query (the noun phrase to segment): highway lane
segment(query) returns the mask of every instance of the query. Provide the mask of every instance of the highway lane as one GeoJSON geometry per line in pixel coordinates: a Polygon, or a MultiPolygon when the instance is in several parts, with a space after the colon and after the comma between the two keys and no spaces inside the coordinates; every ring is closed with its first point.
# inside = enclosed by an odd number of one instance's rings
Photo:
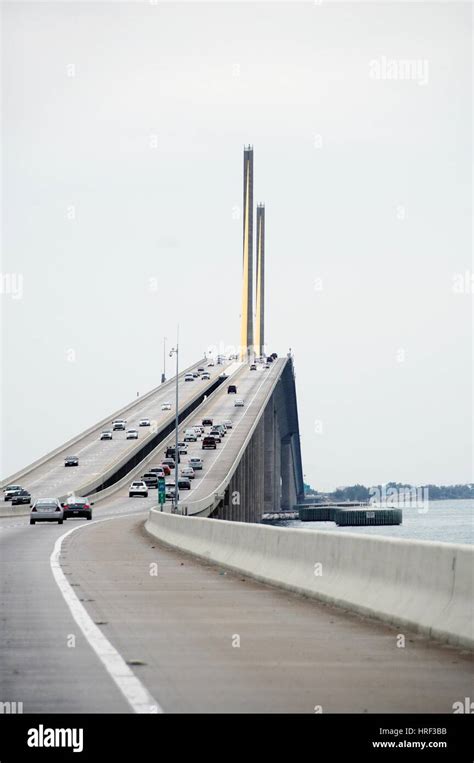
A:
{"type": "MultiPolygon", "coordinates": [[[[17,482],[31,492],[33,498],[64,495],[69,492],[80,492],[80,487],[96,477],[106,472],[114,463],[131,454],[149,438],[158,427],[173,420],[175,404],[175,392],[174,385],[156,389],[156,393],[146,400],[138,400],[131,404],[127,412],[123,417],[127,419],[127,428],[136,428],[139,434],[139,440],[126,440],[126,431],[114,431],[112,441],[100,441],[100,435],[104,428],[112,428],[111,420],[108,427],[98,426],[90,433],[84,436],[79,443],[69,448],[65,447],[57,454],[43,464],[34,467],[17,482]],[[77,455],[79,459],[79,467],[64,467],[64,455],[77,455]],[[139,419],[147,416],[152,422],[153,427],[138,427],[139,419]],[[164,402],[170,402],[172,411],[162,411],[161,407],[164,402]]],[[[205,368],[211,376],[209,383],[198,378],[191,382],[185,382],[182,375],[178,381],[180,407],[192,399],[200,388],[209,386],[230,363],[205,368]]],[[[201,364],[197,363],[196,368],[201,364]]]]}
{"type": "MultiPolygon", "coordinates": [[[[44,524],[31,527],[28,518],[0,519],[0,641],[2,645],[0,653],[0,700],[23,702],[24,712],[65,712],[78,713],[131,712],[131,708],[103,667],[75,622],[53,577],[50,564],[50,558],[56,539],[65,533],[66,525],[44,524]]],[[[135,511],[144,520],[143,505],[131,507],[127,505],[102,511],[103,518],[135,511]]],[[[68,521],[67,529],[84,524],[84,520],[68,521]]],[[[69,577],[70,571],[63,565],[64,574],[69,577]]]]}
{"type": "MultiPolygon", "coordinates": [[[[318,705],[325,712],[422,712],[427,713],[452,712],[452,704],[471,693],[472,656],[425,640],[406,632],[406,648],[397,648],[398,630],[284,591],[278,590],[167,548],[144,532],[143,513],[85,526],[65,540],[61,566],[93,620],[102,623],[99,628],[127,662],[135,662],[133,672],[166,712],[244,712],[313,713],[318,705]]],[[[1,622],[8,648],[2,675],[2,698],[25,702],[25,712],[130,712],[116,687],[77,632],[64,602],[57,595],[47,560],[55,538],[62,530],[55,527],[25,528],[16,535],[0,533],[3,564],[1,622]],[[69,650],[65,645],[68,634],[77,634],[77,648],[69,650]],[[5,545],[12,547],[5,559],[5,545]]],[[[116,501],[115,513],[130,511],[129,501],[116,501]]]]}

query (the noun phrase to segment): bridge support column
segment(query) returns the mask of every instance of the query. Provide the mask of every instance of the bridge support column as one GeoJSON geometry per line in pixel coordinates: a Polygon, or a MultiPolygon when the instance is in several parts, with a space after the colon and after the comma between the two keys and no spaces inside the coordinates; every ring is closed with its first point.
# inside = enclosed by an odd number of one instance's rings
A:
{"type": "Polygon", "coordinates": [[[291,439],[282,442],[281,457],[282,487],[281,509],[292,509],[297,501],[297,496],[294,475],[294,465],[291,439]]]}
{"type": "Polygon", "coordinates": [[[264,414],[264,513],[278,511],[280,508],[281,475],[280,466],[280,439],[277,415],[273,396],[266,406],[264,414]]]}

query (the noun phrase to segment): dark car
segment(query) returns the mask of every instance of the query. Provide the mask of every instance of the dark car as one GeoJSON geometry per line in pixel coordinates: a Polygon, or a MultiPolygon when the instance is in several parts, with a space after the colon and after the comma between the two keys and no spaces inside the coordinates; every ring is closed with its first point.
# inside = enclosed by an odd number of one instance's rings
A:
{"type": "Polygon", "coordinates": [[[278,357],[277,353],[275,352],[274,351],[271,355],[271,356],[273,359],[277,359],[278,357]]]}
{"type": "Polygon", "coordinates": [[[168,460],[171,460],[173,463],[173,467],[174,469],[174,462],[177,460],[179,464],[180,461],[180,454],[182,452],[178,444],[178,457],[176,460],[175,452],[175,448],[171,446],[167,446],[165,453],[165,458],[162,463],[167,463],[168,460]]]}
{"type": "Polygon", "coordinates": [[[237,394],[237,386],[233,384],[229,385],[228,384],[227,393],[230,394],[237,394]]]}
{"type": "Polygon", "coordinates": [[[78,466],[79,464],[79,458],[74,456],[69,456],[64,459],[64,464],[66,467],[73,466],[78,466]]]}
{"type": "Polygon", "coordinates": [[[267,364],[272,363],[274,359],[272,356],[268,356],[266,360],[267,364]]]}
{"type": "Polygon", "coordinates": [[[256,371],[257,369],[257,368],[256,364],[251,364],[250,367],[250,371],[256,371]]]}
{"type": "Polygon", "coordinates": [[[66,519],[70,517],[84,517],[88,520],[92,519],[92,508],[93,503],[89,502],[87,498],[73,497],[68,500],[68,501],[61,504],[63,508],[63,518],[66,519]]]}
{"type": "Polygon", "coordinates": [[[17,505],[24,504],[31,505],[31,495],[28,491],[24,489],[20,489],[13,494],[11,500],[12,506],[17,505]]]}
{"type": "Polygon", "coordinates": [[[178,489],[191,489],[191,483],[188,477],[180,477],[178,480],[178,489]]]}
{"type": "Polygon", "coordinates": [[[210,426],[212,427],[213,425],[213,420],[209,418],[204,418],[202,421],[202,425],[203,427],[210,426]]]}
{"type": "Polygon", "coordinates": [[[157,488],[158,486],[158,474],[154,472],[146,472],[140,479],[145,483],[148,488],[157,488]]]}
{"type": "Polygon", "coordinates": [[[215,449],[217,448],[216,441],[214,437],[215,436],[205,436],[202,441],[202,449],[215,449]]]}

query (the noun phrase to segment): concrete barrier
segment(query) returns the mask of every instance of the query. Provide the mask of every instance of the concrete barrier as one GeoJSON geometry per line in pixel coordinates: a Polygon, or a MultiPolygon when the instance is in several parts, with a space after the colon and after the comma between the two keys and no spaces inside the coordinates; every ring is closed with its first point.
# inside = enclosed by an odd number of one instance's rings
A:
{"type": "Polygon", "coordinates": [[[358,534],[322,532],[165,514],[152,509],[145,526],[149,533],[165,543],[270,584],[301,593],[404,628],[415,630],[423,635],[461,647],[474,648],[473,619],[473,572],[474,550],[472,546],[376,537],[358,534]]]}

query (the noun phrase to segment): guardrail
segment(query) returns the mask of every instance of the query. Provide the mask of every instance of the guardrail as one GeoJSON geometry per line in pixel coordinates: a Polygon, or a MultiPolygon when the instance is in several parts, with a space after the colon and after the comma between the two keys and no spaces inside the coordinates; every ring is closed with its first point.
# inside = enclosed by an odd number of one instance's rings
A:
{"type": "Polygon", "coordinates": [[[151,509],[145,527],[152,536],[167,544],[267,583],[309,596],[397,626],[414,630],[428,637],[470,649],[474,649],[473,617],[472,613],[474,546],[396,539],[346,533],[321,532],[196,517],[184,517],[151,509]]]}
{"type": "MultiPolygon", "coordinates": [[[[128,412],[135,406],[139,404],[165,389],[170,388],[170,390],[174,389],[175,383],[175,377],[171,377],[168,381],[151,390],[120,409],[90,427],[79,434],[17,472],[0,482],[0,489],[9,484],[14,484],[34,469],[44,464],[57,455],[76,444],[85,437],[91,434],[96,430],[109,424],[113,419],[118,418],[128,412]]],[[[182,371],[179,375],[180,378],[206,361],[203,358],[182,371]]]]}
{"type": "Polygon", "coordinates": [[[250,441],[279,380],[286,364],[289,360],[284,358],[275,360],[273,366],[277,364],[281,364],[281,371],[275,378],[261,406],[259,414],[255,418],[247,436],[244,442],[238,452],[224,480],[210,493],[204,498],[197,501],[187,501],[179,505],[178,509],[178,513],[188,516],[194,516],[199,515],[208,516],[217,506],[224,496],[225,491],[231,480],[250,441]]]}

